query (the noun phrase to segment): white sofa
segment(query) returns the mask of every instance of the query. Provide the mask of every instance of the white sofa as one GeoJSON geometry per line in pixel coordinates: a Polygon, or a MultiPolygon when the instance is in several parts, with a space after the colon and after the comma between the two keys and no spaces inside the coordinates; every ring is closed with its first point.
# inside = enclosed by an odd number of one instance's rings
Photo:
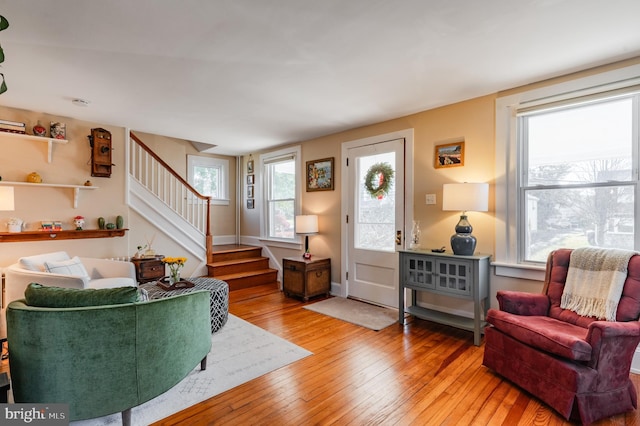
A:
{"type": "Polygon", "coordinates": [[[53,286],[69,288],[110,288],[130,286],[137,287],[134,265],[130,262],[93,258],[77,257],[71,258],[65,251],[61,251],[20,258],[18,262],[9,266],[4,270],[5,276],[5,299],[2,304],[5,306],[12,301],[24,298],[24,293],[28,285],[33,282],[48,286],[53,286]]]}

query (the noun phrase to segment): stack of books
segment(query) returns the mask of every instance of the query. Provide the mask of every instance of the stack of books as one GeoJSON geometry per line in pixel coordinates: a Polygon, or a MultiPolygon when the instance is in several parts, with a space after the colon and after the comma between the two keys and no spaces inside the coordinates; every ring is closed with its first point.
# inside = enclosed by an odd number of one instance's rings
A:
{"type": "Polygon", "coordinates": [[[60,221],[42,221],[40,230],[43,231],[49,231],[47,232],[56,231],[61,231],[62,229],[62,222],[60,221]]]}
{"type": "Polygon", "coordinates": [[[25,123],[5,120],[0,119],[0,131],[5,132],[24,134],[26,133],[26,128],[25,123]]]}

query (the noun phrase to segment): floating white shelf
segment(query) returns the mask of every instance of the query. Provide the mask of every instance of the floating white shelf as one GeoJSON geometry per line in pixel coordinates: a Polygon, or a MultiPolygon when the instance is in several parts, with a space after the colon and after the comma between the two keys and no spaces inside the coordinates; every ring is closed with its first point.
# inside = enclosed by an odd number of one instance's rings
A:
{"type": "Polygon", "coordinates": [[[78,207],[78,202],[79,194],[80,190],[91,190],[98,189],[98,187],[94,186],[75,185],[69,184],[40,183],[17,182],[5,181],[0,181],[0,185],[5,186],[18,186],[41,187],[70,188],[73,190],[73,207],[76,208],[78,207]]]}
{"type": "Polygon", "coordinates": [[[61,144],[67,144],[69,141],[65,139],[60,139],[44,137],[37,136],[33,135],[16,133],[6,132],[0,132],[0,135],[18,139],[35,141],[42,142],[46,142],[48,149],[47,154],[48,162],[51,163],[52,161],[52,152],[54,143],[61,144]]]}

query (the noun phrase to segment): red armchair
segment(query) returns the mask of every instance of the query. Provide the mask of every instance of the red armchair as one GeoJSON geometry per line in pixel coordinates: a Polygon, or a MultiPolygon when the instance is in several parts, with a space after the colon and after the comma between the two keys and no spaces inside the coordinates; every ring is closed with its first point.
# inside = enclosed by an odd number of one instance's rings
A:
{"type": "Polygon", "coordinates": [[[638,408],[636,390],[629,376],[632,359],[640,338],[640,255],[634,255],[629,262],[627,277],[616,314],[616,322],[602,321],[560,308],[560,303],[567,275],[571,249],[560,249],[551,253],[548,258],[545,280],[542,294],[502,291],[497,294],[500,310],[492,309],[488,310],[483,364],[539,398],[567,419],[579,420],[584,424],[638,408]]]}

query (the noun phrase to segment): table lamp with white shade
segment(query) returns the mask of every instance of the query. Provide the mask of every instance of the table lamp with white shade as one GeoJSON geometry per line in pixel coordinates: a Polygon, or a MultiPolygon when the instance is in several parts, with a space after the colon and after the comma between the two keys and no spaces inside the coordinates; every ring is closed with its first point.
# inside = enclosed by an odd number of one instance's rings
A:
{"type": "Polygon", "coordinates": [[[455,233],[451,238],[451,246],[455,255],[473,255],[476,246],[477,240],[472,234],[473,229],[467,218],[467,211],[488,211],[488,189],[489,187],[487,183],[453,183],[443,185],[443,210],[448,211],[462,211],[460,219],[455,228],[455,233]]]}
{"type": "Polygon", "coordinates": [[[0,186],[0,211],[11,211],[15,210],[14,195],[14,187],[6,186],[0,186]]]}
{"type": "Polygon", "coordinates": [[[303,257],[307,259],[311,257],[309,250],[309,235],[318,233],[318,215],[299,215],[295,217],[295,230],[296,234],[300,234],[305,235],[305,251],[303,257]]]}

